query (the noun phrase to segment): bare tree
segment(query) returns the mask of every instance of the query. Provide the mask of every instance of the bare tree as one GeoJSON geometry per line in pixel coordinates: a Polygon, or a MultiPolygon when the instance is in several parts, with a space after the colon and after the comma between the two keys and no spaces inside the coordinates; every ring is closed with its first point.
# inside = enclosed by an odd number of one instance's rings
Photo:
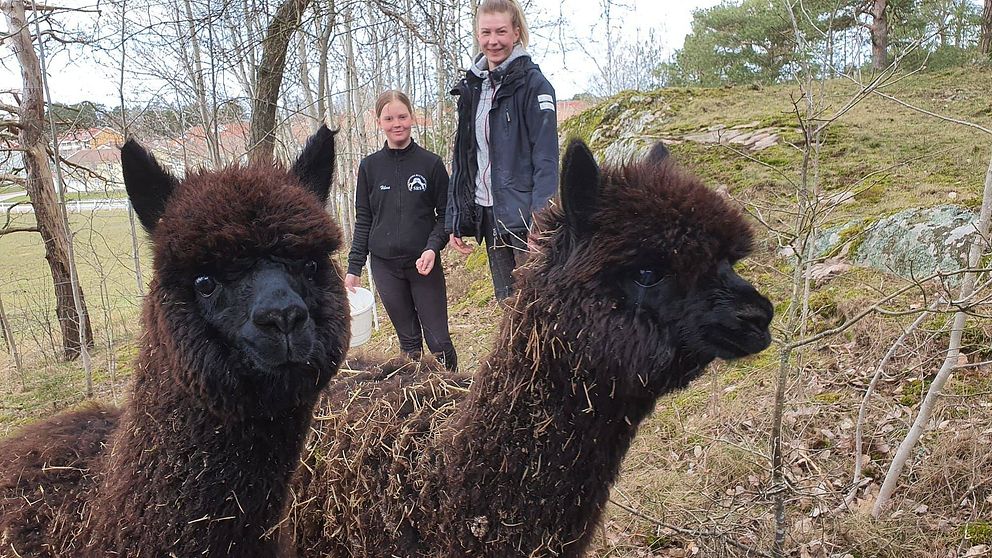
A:
{"type": "Polygon", "coordinates": [[[249,157],[251,161],[262,162],[271,161],[273,157],[275,138],[277,103],[282,83],[288,47],[292,35],[298,28],[302,15],[310,0],[284,0],[277,10],[268,27],[263,45],[263,53],[256,71],[256,90],[252,105],[252,116],[250,130],[250,146],[249,157]]]}
{"type": "MultiPolygon", "coordinates": [[[[177,24],[183,26],[180,35],[188,38],[189,51],[180,47],[179,52],[184,57],[184,65],[191,75],[196,104],[199,111],[205,138],[208,153],[214,166],[220,166],[222,162],[217,131],[217,105],[215,97],[211,103],[207,97],[203,57],[201,51],[200,40],[197,28],[200,24],[194,16],[190,0],[183,0],[183,12],[186,16],[185,20],[177,18],[177,24]]],[[[205,29],[210,30],[212,26],[207,25],[205,29]]],[[[210,73],[213,81],[213,72],[210,73]]]]}
{"type": "Polygon", "coordinates": [[[20,353],[19,353],[12,329],[10,325],[10,321],[6,313],[2,298],[0,298],[0,330],[2,330],[3,337],[9,352],[15,364],[15,369],[20,380],[20,384],[22,391],[24,388],[24,371],[20,353]]]}
{"type": "MultiPolygon", "coordinates": [[[[872,511],[876,518],[884,511],[894,491],[902,470],[925,430],[946,382],[957,365],[962,345],[962,338],[968,315],[968,310],[974,302],[978,272],[966,270],[955,305],[960,309],[954,315],[951,327],[947,351],[941,367],[930,386],[909,432],[899,447],[888,470],[872,511]]],[[[991,157],[985,178],[983,198],[975,233],[969,250],[967,266],[970,270],[978,269],[981,258],[989,245],[989,231],[992,218],[992,159],[991,157]]]]}
{"type": "Polygon", "coordinates": [[[59,204],[48,156],[49,144],[44,131],[45,106],[41,67],[29,29],[23,0],[5,0],[0,6],[7,20],[9,32],[8,40],[20,66],[23,83],[23,98],[17,113],[20,146],[27,176],[25,186],[33,205],[38,230],[43,239],[56,293],[56,310],[63,338],[63,356],[67,361],[78,357],[92,341],[92,333],[81,288],[75,280],[71,259],[70,237],[66,219],[59,204]]]}

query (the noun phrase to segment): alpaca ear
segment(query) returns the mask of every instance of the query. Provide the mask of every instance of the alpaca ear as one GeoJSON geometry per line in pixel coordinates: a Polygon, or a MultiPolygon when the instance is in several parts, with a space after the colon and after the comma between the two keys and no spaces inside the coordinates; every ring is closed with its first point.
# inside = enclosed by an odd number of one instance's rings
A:
{"type": "Polygon", "coordinates": [[[669,158],[670,152],[663,142],[659,142],[654,145],[646,156],[645,161],[652,164],[659,164],[669,158]]]}
{"type": "Polygon", "coordinates": [[[563,159],[562,166],[560,195],[567,224],[574,233],[587,230],[591,215],[597,206],[600,184],[600,171],[593,155],[584,142],[579,139],[572,139],[566,149],[563,159]]]}
{"type": "Polygon", "coordinates": [[[293,172],[304,186],[315,194],[322,203],[326,204],[328,198],[333,170],[335,153],[334,138],[335,132],[322,125],[309,140],[293,166],[293,172]]]}
{"type": "Polygon", "coordinates": [[[131,138],[121,148],[121,161],[124,183],[131,203],[142,225],[149,233],[153,232],[177,183],[176,178],[163,168],[150,153],[131,138]]]}

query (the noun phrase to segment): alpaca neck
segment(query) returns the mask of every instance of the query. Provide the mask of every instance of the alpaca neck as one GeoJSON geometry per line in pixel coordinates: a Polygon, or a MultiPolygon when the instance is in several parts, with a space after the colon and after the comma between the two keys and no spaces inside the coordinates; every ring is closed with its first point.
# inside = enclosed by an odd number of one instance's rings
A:
{"type": "Polygon", "coordinates": [[[636,432],[637,425],[652,410],[654,398],[621,400],[613,383],[599,370],[586,368],[587,355],[569,350],[553,332],[553,319],[525,318],[504,322],[501,349],[483,364],[467,400],[452,420],[451,457],[447,465],[449,492],[460,501],[443,503],[465,511],[462,531],[452,539],[466,542],[459,552],[494,555],[560,553],[570,556],[581,552],[599,517],[624,456],[636,432]]]}
{"type": "Polygon", "coordinates": [[[224,418],[206,410],[199,399],[173,384],[173,376],[143,353],[134,381],[134,392],[113,441],[103,481],[93,504],[93,518],[136,518],[132,521],[93,526],[91,540],[95,553],[116,550],[154,554],[168,550],[179,556],[204,555],[277,556],[277,544],[264,534],[278,522],[286,497],[288,480],[294,470],[310,418],[311,406],[305,405],[289,410],[284,416],[264,417],[249,414],[241,419],[224,418]]]}

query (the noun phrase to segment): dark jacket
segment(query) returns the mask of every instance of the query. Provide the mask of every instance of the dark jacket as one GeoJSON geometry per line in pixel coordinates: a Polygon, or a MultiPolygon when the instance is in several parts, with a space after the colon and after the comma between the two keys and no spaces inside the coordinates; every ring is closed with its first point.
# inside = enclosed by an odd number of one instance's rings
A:
{"type": "Polygon", "coordinates": [[[414,263],[427,248],[439,254],[447,242],[447,234],[443,231],[449,177],[439,156],[421,147],[411,140],[410,145],[400,150],[390,149],[387,144],[380,150],[364,158],[359,167],[355,202],[356,212],[354,236],[348,260],[348,274],[360,275],[368,254],[387,260],[399,260],[400,264],[414,263]]]}
{"type": "MultiPolygon", "coordinates": [[[[490,128],[490,155],[495,219],[506,229],[499,232],[523,233],[528,230],[533,213],[544,208],[558,190],[559,151],[554,89],[528,55],[511,62],[502,78],[502,83],[496,93],[489,116],[490,128]]],[[[458,236],[480,236],[479,221],[475,203],[476,176],[478,172],[476,154],[475,116],[481,93],[482,79],[470,70],[450,93],[457,96],[458,126],[456,133],[445,225],[445,230],[458,236]]]]}

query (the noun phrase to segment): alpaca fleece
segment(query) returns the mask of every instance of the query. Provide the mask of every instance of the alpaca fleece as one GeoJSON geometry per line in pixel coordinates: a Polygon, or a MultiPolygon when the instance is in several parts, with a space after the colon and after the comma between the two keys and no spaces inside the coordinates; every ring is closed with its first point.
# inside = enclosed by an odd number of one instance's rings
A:
{"type": "Polygon", "coordinates": [[[412,556],[583,556],[639,423],[651,412],[658,396],[687,385],[714,357],[734,358],[763,350],[770,341],[767,328],[772,316],[771,304],[731,270],[732,263],[750,252],[752,234],[739,210],[668,161],[651,160],[601,173],[584,145],[573,142],[564,160],[561,199],[538,219],[537,251],[517,275],[519,294],[508,304],[494,348],[466,389],[465,380],[424,366],[391,375],[361,374],[335,387],[320,405],[319,425],[307,445],[304,473],[295,482],[290,522],[300,555],[349,557],[412,556]]]}
{"type": "Polygon", "coordinates": [[[93,405],[28,427],[0,445],[0,556],[278,556],[282,545],[270,533],[285,510],[287,490],[321,390],[342,362],[349,340],[349,311],[340,271],[329,257],[340,246],[340,232],[324,210],[333,160],[333,134],[325,128],[312,137],[292,172],[270,166],[233,167],[214,172],[198,171],[179,183],[137,144],[127,143],[122,151],[129,196],[153,243],[154,275],[143,306],[141,335],[129,401],[119,410],[93,405]],[[297,318],[293,326],[313,334],[306,362],[285,358],[268,368],[265,358],[246,353],[237,316],[253,321],[259,312],[240,303],[270,283],[278,301],[297,296],[306,310],[306,322],[297,318]],[[199,282],[218,286],[208,294],[193,287],[199,282]],[[265,284],[256,282],[262,271],[275,278],[265,284]]]}

